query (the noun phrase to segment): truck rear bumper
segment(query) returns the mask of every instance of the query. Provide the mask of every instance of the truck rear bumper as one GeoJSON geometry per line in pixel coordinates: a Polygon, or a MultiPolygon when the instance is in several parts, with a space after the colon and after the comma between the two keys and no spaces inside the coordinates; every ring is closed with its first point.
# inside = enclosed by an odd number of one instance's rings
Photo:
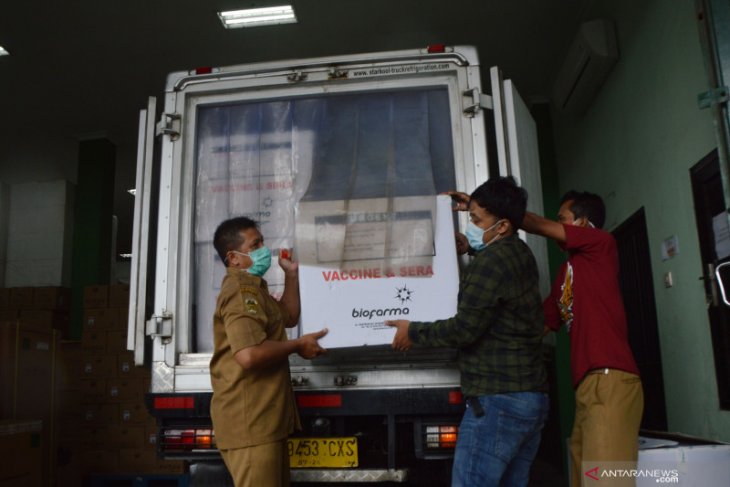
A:
{"type": "Polygon", "coordinates": [[[292,482],[312,482],[333,483],[382,482],[405,482],[407,478],[408,469],[365,469],[351,470],[321,469],[293,469],[291,471],[291,478],[292,482]]]}

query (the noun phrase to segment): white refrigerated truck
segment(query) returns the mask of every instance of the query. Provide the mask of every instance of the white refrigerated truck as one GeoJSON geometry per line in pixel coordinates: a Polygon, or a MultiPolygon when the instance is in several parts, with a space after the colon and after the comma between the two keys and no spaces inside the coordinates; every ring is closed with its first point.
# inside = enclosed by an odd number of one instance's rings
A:
{"type": "MultiPolygon", "coordinates": [[[[138,365],[151,367],[152,379],[146,403],[158,423],[158,451],[163,457],[185,459],[196,465],[219,460],[209,414],[211,387],[208,364],[212,353],[212,315],[224,268],[213,250],[212,236],[217,224],[228,217],[244,215],[259,221],[270,248],[297,248],[297,223],[300,202],[352,201],[364,198],[430,197],[455,188],[469,193],[492,173],[513,174],[530,193],[528,209],[543,213],[535,124],[510,80],[503,80],[498,68],[489,69],[490,89],[483,93],[477,54],[473,47],[439,45],[421,49],[251,64],[173,73],[168,77],[162,113],[158,117],[154,97],[140,116],[128,345],[138,365]],[[497,154],[497,161],[488,162],[489,153],[497,154]],[[496,145],[488,152],[488,139],[496,145]]],[[[447,476],[463,405],[454,350],[413,350],[402,355],[383,345],[332,349],[326,356],[310,361],[291,356],[291,377],[305,430],[290,442],[293,481],[317,482],[413,481],[423,474],[447,476]]],[[[543,274],[543,292],[547,291],[547,260],[544,242],[527,237],[543,274]]],[[[273,294],[281,291],[283,276],[275,264],[266,276],[273,294]]],[[[467,216],[460,214],[454,226],[464,230],[467,216]]]]}

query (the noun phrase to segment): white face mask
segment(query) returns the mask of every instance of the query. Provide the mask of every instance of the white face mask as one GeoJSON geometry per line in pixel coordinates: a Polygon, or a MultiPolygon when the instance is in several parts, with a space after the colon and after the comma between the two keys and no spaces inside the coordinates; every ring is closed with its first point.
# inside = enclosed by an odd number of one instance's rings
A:
{"type": "MultiPolygon", "coordinates": [[[[589,220],[586,218],[585,217],[585,222],[586,222],[588,227],[592,228],[596,228],[594,224],[589,220]]],[[[574,225],[578,219],[574,219],[573,222],[574,225]]]]}

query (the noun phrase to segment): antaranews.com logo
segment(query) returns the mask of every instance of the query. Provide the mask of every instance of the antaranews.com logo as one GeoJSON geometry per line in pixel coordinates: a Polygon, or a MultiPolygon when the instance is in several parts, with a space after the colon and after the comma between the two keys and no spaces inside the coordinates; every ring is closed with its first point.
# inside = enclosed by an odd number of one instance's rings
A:
{"type": "Polygon", "coordinates": [[[598,486],[602,480],[615,479],[626,479],[630,478],[637,479],[642,478],[651,479],[658,484],[679,484],[679,473],[677,469],[664,469],[660,468],[648,469],[624,468],[604,468],[596,466],[591,468],[584,470],[584,481],[585,485],[590,485],[596,482],[598,486]]]}

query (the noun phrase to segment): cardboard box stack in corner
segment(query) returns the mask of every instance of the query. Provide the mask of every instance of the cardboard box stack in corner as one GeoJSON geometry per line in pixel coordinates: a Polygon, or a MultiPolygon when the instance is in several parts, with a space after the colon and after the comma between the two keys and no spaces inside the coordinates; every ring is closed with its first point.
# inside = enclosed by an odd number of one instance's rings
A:
{"type": "Polygon", "coordinates": [[[144,400],[145,394],[149,389],[150,374],[148,368],[134,366],[133,353],[126,350],[127,321],[129,288],[127,284],[89,286],[85,290],[82,338],[80,342],[63,342],[59,355],[58,391],[59,401],[59,448],[58,485],[73,485],[82,476],[90,474],[171,474],[185,473],[183,463],[158,460],[156,449],[156,423],[148,413],[144,400]]]}
{"type": "Polygon", "coordinates": [[[3,422],[3,448],[7,450],[3,455],[3,462],[14,467],[0,471],[0,486],[9,485],[47,485],[54,476],[55,401],[53,376],[55,372],[54,359],[60,334],[68,329],[68,312],[71,294],[67,288],[53,287],[32,288],[28,287],[0,288],[0,418],[3,422]],[[14,479],[8,479],[7,475],[15,475],[14,479]],[[18,448],[11,447],[17,441],[18,448]],[[23,445],[31,450],[23,450],[23,445]]]}

